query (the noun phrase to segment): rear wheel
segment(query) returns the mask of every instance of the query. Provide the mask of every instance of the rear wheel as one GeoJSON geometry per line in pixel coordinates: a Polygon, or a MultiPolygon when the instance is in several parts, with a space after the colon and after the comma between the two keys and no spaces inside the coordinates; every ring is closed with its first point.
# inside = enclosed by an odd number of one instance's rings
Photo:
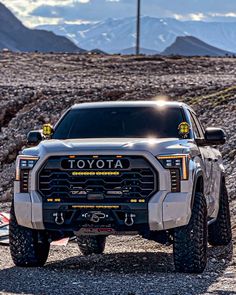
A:
{"type": "Polygon", "coordinates": [[[196,193],[190,221],[188,225],[175,229],[174,236],[174,260],[176,271],[180,272],[189,273],[199,273],[203,272],[206,266],[207,260],[207,207],[205,198],[202,193],[196,193]]]}
{"type": "Polygon", "coordinates": [[[104,252],[105,248],[106,240],[106,236],[78,236],[77,239],[78,244],[79,248],[83,255],[88,256],[86,255],[97,254],[101,254],[104,252]]]}
{"type": "Polygon", "coordinates": [[[231,226],[230,213],[228,197],[227,189],[224,181],[222,181],[220,198],[219,205],[219,210],[217,218],[215,222],[209,225],[209,232],[208,239],[209,243],[213,246],[221,246],[228,245],[232,240],[232,233],[231,226]]]}
{"type": "Polygon", "coordinates": [[[49,254],[50,244],[47,239],[45,234],[42,232],[34,230],[18,225],[15,214],[14,209],[14,205],[12,204],[10,221],[9,228],[9,234],[10,250],[13,261],[16,266],[27,267],[36,267],[43,266],[46,262],[49,254]]]}

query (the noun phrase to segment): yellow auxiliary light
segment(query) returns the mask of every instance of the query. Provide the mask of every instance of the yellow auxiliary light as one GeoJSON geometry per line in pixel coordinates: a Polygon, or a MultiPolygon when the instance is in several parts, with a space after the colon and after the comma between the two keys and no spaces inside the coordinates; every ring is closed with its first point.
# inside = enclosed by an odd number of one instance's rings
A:
{"type": "Polygon", "coordinates": [[[183,122],[178,126],[179,134],[182,136],[187,136],[190,132],[191,128],[189,124],[187,122],[183,122]]]}
{"type": "Polygon", "coordinates": [[[43,135],[46,137],[50,137],[53,133],[53,128],[51,124],[44,124],[43,127],[43,135]]]}

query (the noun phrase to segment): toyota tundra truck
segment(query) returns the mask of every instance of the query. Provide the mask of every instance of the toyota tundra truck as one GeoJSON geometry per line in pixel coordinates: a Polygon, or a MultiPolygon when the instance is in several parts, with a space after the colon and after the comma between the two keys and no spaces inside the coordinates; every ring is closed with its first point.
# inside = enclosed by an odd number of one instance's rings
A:
{"type": "Polygon", "coordinates": [[[10,250],[15,265],[24,267],[43,266],[47,260],[51,242],[63,238],[76,237],[80,251],[85,255],[104,253],[107,236],[112,235],[135,235],[164,244],[173,244],[173,254],[175,267],[177,272],[201,273],[205,269],[207,261],[207,245],[217,246],[230,244],[232,238],[229,206],[224,168],[221,154],[215,147],[225,143],[226,137],[223,129],[210,127],[205,129],[201,124],[195,112],[185,103],[158,101],[137,101],[135,102],[117,102],[87,103],[75,105],[66,111],[54,127],[49,124],[44,125],[41,131],[31,131],[28,135],[28,147],[21,152],[16,161],[16,173],[14,187],[14,199],[12,203],[10,227],[10,250]]]}

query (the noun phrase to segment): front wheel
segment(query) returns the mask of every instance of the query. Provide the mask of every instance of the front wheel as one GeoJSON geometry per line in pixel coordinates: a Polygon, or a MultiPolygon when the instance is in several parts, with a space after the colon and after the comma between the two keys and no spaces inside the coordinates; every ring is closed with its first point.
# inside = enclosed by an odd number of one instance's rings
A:
{"type": "Polygon", "coordinates": [[[174,260],[176,271],[180,272],[189,273],[202,273],[206,267],[207,259],[207,210],[206,199],[202,193],[196,193],[192,210],[192,215],[189,224],[185,226],[175,229],[174,234],[174,243],[173,247],[174,253],[174,260]]]}
{"type": "Polygon", "coordinates": [[[43,266],[46,262],[49,254],[50,244],[47,239],[45,233],[31,229],[18,225],[15,214],[14,209],[14,205],[12,204],[10,220],[9,227],[9,236],[10,250],[13,262],[16,266],[25,267],[38,267],[43,266]]]}
{"type": "Polygon", "coordinates": [[[79,248],[83,255],[87,256],[93,254],[101,254],[104,252],[105,248],[106,240],[106,236],[78,236],[77,239],[78,244],[79,248]]]}
{"type": "Polygon", "coordinates": [[[209,234],[208,239],[209,243],[213,246],[224,246],[229,244],[232,240],[232,233],[231,226],[230,213],[228,197],[227,189],[224,181],[222,181],[220,198],[219,203],[219,210],[217,218],[215,222],[209,225],[209,234]]]}

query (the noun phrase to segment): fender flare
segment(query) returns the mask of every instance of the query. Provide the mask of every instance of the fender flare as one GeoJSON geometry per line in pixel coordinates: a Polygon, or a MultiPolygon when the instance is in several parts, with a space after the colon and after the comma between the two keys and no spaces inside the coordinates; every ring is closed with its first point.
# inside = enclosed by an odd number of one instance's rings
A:
{"type": "MultiPolygon", "coordinates": [[[[194,200],[194,198],[196,191],[197,182],[200,177],[202,177],[204,181],[203,172],[200,168],[198,169],[194,172],[194,174],[193,179],[194,177],[193,184],[192,198],[191,201],[191,208],[193,208],[194,200]]],[[[204,186],[204,183],[203,184],[204,186]]]]}
{"type": "MultiPolygon", "coordinates": [[[[221,181],[224,179],[225,182],[226,179],[226,172],[225,171],[221,171],[221,181]]],[[[221,183],[221,184],[222,184],[223,183],[221,183]]]]}

